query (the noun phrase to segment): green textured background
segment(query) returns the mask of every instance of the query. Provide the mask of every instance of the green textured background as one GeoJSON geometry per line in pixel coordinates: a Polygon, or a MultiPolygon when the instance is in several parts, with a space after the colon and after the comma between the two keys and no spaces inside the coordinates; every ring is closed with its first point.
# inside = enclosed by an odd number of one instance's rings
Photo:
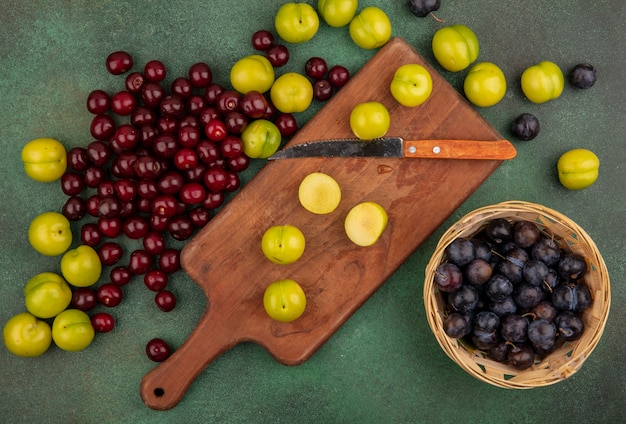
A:
{"type": "MultiPolygon", "coordinates": [[[[54,347],[36,359],[17,358],[0,345],[0,421],[7,423],[220,422],[396,422],[550,422],[554,423],[591,422],[615,423],[622,420],[626,395],[626,362],[624,358],[626,235],[625,227],[626,89],[626,3],[622,0],[518,0],[444,0],[438,15],[449,23],[463,23],[474,29],[481,43],[480,61],[493,61],[502,68],[510,84],[506,96],[499,105],[480,111],[507,138],[509,122],[522,111],[536,114],[542,122],[542,134],[532,142],[516,142],[519,157],[502,165],[412,256],[307,363],[296,367],[281,366],[256,344],[241,344],[217,359],[199,376],[178,406],[164,413],[147,409],[139,395],[140,378],[154,366],[143,353],[146,341],[159,336],[180,347],[206,307],[201,290],[181,272],[169,284],[180,300],[178,308],[169,314],[157,312],[152,295],[139,280],[125,287],[125,301],[111,312],[118,318],[114,332],[97,336],[90,348],[73,354],[54,347]],[[568,215],[594,237],[612,276],[612,308],[602,340],[579,372],[566,381],[544,388],[522,391],[499,389],[473,379],[447,358],[436,343],[425,318],[422,294],[424,268],[438,239],[450,224],[477,207],[512,199],[541,203],[568,215]],[[524,68],[542,60],[553,60],[566,72],[578,62],[590,62],[598,68],[599,80],[591,90],[581,91],[568,86],[559,100],[536,106],[523,99],[518,80],[524,68]],[[555,163],[561,153],[580,146],[595,151],[601,160],[601,176],[595,185],[579,193],[563,189],[556,178],[555,163]]],[[[215,80],[225,84],[230,66],[241,56],[253,53],[249,39],[254,30],[273,27],[273,15],[284,1],[82,0],[28,1],[2,0],[0,18],[0,197],[0,324],[24,310],[22,286],[34,273],[59,270],[59,258],[44,258],[28,245],[26,234],[30,221],[41,212],[60,209],[65,199],[58,184],[41,184],[28,179],[21,168],[20,152],[24,144],[35,137],[55,137],[69,147],[90,143],[86,96],[94,88],[114,92],[123,87],[123,78],[107,74],[103,61],[112,50],[128,50],[139,67],[152,58],[165,62],[171,77],[184,75],[190,64],[204,60],[213,67],[215,80]]],[[[323,24],[312,42],[292,47],[290,63],[282,70],[301,70],[307,58],[316,54],[356,72],[374,53],[352,45],[346,28],[334,29],[323,24]]],[[[390,15],[394,35],[403,37],[431,62],[430,37],[440,25],[431,19],[418,19],[408,12],[404,1],[360,1],[360,7],[379,5],[390,15]]],[[[247,182],[264,163],[256,160],[242,178],[247,182]]],[[[442,73],[458,89],[464,74],[442,73]]],[[[321,105],[316,104],[298,119],[303,124],[321,105]]]]}

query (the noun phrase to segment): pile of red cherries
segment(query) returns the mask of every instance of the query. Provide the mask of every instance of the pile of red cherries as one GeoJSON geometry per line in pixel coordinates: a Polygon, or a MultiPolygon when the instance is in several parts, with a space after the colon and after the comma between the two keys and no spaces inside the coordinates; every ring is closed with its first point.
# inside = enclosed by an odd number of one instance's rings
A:
{"type": "MultiPolygon", "coordinates": [[[[106,58],[106,68],[113,76],[126,74],[123,89],[112,94],[100,89],[90,92],[86,102],[87,110],[94,115],[89,129],[93,140],[85,147],[73,147],[67,152],[68,169],[61,179],[61,189],[68,197],[61,211],[69,220],[80,223],[80,243],[95,248],[109,279],[95,288],[75,288],[71,306],[84,311],[91,311],[99,304],[112,308],[122,303],[124,286],[135,277],[142,278],[146,287],[155,293],[155,304],[161,311],[170,312],[176,307],[176,296],[167,288],[169,276],[180,269],[180,251],[170,240],[182,242],[190,238],[207,223],[225,201],[227,195],[238,190],[241,184],[239,173],[248,168],[250,160],[244,153],[240,135],[252,119],[272,120],[286,138],[297,131],[297,122],[292,114],[278,112],[266,97],[256,92],[243,95],[213,82],[212,68],[202,61],[191,65],[186,76],[177,77],[166,86],[167,68],[160,60],[150,60],[141,71],[133,71],[134,61],[129,53],[117,50],[106,58]],[[121,237],[141,241],[141,247],[128,253],[122,246],[121,237]],[[129,260],[123,263],[126,252],[129,260]]],[[[329,70],[323,58],[315,57],[307,61],[303,71],[313,80],[315,99],[324,101],[349,80],[347,68],[337,65],[329,70]]],[[[252,47],[265,53],[275,67],[284,66],[290,57],[286,47],[275,43],[271,32],[262,30],[252,36],[252,47]]],[[[159,362],[170,356],[170,347],[161,338],[148,341],[146,352],[150,359],[159,362]]],[[[115,324],[113,316],[106,311],[92,315],[92,323],[97,332],[111,332],[115,324]]]]}

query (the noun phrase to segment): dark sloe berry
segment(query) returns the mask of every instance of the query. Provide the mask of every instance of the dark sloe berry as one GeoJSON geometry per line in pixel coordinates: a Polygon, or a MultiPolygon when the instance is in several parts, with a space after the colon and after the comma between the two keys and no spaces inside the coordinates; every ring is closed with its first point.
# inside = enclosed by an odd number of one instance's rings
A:
{"type": "Polygon", "coordinates": [[[458,312],[454,312],[447,316],[443,323],[443,327],[445,332],[449,337],[456,338],[460,338],[465,336],[470,333],[471,328],[468,320],[466,316],[458,312]]]}
{"type": "Polygon", "coordinates": [[[513,343],[520,343],[527,340],[528,320],[525,316],[514,314],[510,314],[502,318],[501,333],[502,337],[506,340],[513,343]]]}
{"type": "Polygon", "coordinates": [[[482,259],[488,262],[490,262],[492,255],[491,251],[491,247],[486,241],[476,238],[472,238],[470,241],[474,244],[475,250],[475,257],[478,259],[482,259]]]}
{"type": "Polygon", "coordinates": [[[540,288],[536,286],[532,286],[526,283],[522,282],[516,286],[513,294],[513,298],[518,306],[523,309],[531,309],[535,307],[542,299],[542,292],[540,288]]]}
{"type": "Polygon", "coordinates": [[[557,341],[556,337],[557,331],[556,325],[552,321],[542,318],[538,318],[529,323],[527,333],[528,340],[537,354],[544,355],[550,353],[556,349],[557,341]]]}
{"type": "Polygon", "coordinates": [[[546,320],[553,321],[557,315],[558,311],[554,305],[549,301],[543,300],[532,309],[531,312],[537,319],[541,318],[546,320]]]}
{"type": "Polygon", "coordinates": [[[531,251],[532,258],[544,262],[546,265],[551,266],[557,263],[561,256],[561,252],[559,247],[553,239],[543,237],[532,246],[531,251]]]}
{"type": "Polygon", "coordinates": [[[486,229],[486,233],[489,238],[496,243],[500,243],[511,240],[513,232],[511,223],[507,220],[503,218],[496,218],[490,221],[486,229]]]}
{"type": "Polygon", "coordinates": [[[516,245],[522,248],[528,248],[532,246],[540,239],[541,235],[540,231],[536,224],[532,222],[528,221],[519,221],[514,224],[513,229],[513,240],[516,245]]]}
{"type": "Polygon", "coordinates": [[[440,291],[447,292],[452,292],[458,289],[461,285],[463,281],[462,271],[456,265],[446,262],[439,265],[435,272],[434,281],[440,291]]]}
{"type": "Polygon", "coordinates": [[[447,256],[448,261],[451,262],[460,267],[464,266],[471,262],[475,257],[475,249],[474,245],[470,240],[463,238],[456,238],[445,248],[445,252],[447,256]]]}
{"type": "Polygon", "coordinates": [[[463,313],[467,313],[475,310],[479,303],[479,292],[473,285],[463,284],[459,289],[449,294],[449,299],[448,299],[451,306],[457,311],[463,313]]]}
{"type": "Polygon", "coordinates": [[[471,337],[472,341],[477,349],[488,351],[497,344],[500,340],[497,331],[486,332],[479,330],[473,330],[471,337]]]}
{"type": "Polygon", "coordinates": [[[558,265],[559,272],[561,277],[567,280],[578,280],[586,273],[587,269],[587,265],[584,257],[581,255],[573,253],[568,253],[560,258],[558,265]]]}
{"type": "Polygon", "coordinates": [[[548,277],[550,269],[546,264],[540,261],[536,260],[530,260],[525,263],[523,270],[523,276],[525,281],[530,284],[536,286],[541,286],[548,277]]]}
{"type": "Polygon", "coordinates": [[[529,345],[524,343],[519,343],[521,344],[514,345],[509,351],[507,358],[507,362],[516,368],[520,370],[526,369],[533,365],[535,357],[535,353],[533,349],[529,345]]]}
{"type": "Polygon", "coordinates": [[[549,268],[548,274],[541,284],[540,286],[542,290],[546,293],[551,294],[556,286],[560,284],[561,280],[559,277],[557,272],[553,268],[549,268]]]}
{"type": "Polygon", "coordinates": [[[577,340],[581,337],[584,330],[584,323],[576,314],[570,311],[563,311],[555,319],[555,324],[558,331],[559,337],[566,341],[573,341],[577,340]]]}
{"type": "Polygon", "coordinates": [[[597,79],[597,69],[590,64],[586,63],[575,65],[570,74],[570,80],[571,84],[578,88],[583,89],[587,89],[592,87],[595,83],[597,79]]]}
{"type": "Polygon", "coordinates": [[[532,140],[537,137],[540,131],[540,124],[538,119],[535,115],[528,113],[523,113],[517,117],[512,121],[510,129],[513,135],[520,140],[524,141],[528,141],[532,140]]]}
{"type": "Polygon", "coordinates": [[[497,330],[500,324],[500,319],[496,313],[489,311],[480,311],[475,315],[474,320],[473,326],[474,330],[478,330],[486,332],[491,332],[497,330]]]}
{"type": "Polygon", "coordinates": [[[422,18],[428,16],[432,12],[438,10],[441,4],[441,0],[408,0],[408,6],[410,11],[416,16],[422,18]]]}
{"type": "Polygon", "coordinates": [[[493,274],[493,270],[491,266],[488,262],[483,259],[474,259],[465,267],[464,271],[465,275],[465,279],[471,284],[478,286],[480,286],[489,280],[493,274]]]}
{"type": "Polygon", "coordinates": [[[504,317],[504,316],[509,314],[513,314],[517,312],[517,305],[511,296],[506,296],[502,301],[494,302],[489,303],[489,310],[495,313],[500,317],[504,317]]]}
{"type": "Polygon", "coordinates": [[[502,301],[513,293],[513,285],[509,279],[504,276],[500,274],[497,274],[492,277],[489,280],[486,284],[486,288],[485,292],[487,296],[491,301],[496,302],[500,302],[502,301]]]}
{"type": "Polygon", "coordinates": [[[500,341],[489,350],[489,356],[496,361],[501,362],[506,362],[509,351],[511,348],[511,344],[504,340],[500,341]]]}
{"type": "Polygon", "coordinates": [[[555,288],[552,294],[552,302],[556,308],[560,310],[580,312],[585,310],[591,305],[592,301],[590,290],[586,284],[561,284],[555,288]]]}

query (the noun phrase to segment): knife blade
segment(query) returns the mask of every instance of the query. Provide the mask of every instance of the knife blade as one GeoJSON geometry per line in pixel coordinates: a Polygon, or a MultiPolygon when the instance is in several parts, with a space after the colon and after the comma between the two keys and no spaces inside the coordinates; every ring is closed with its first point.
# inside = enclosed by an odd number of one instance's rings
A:
{"type": "Polygon", "coordinates": [[[513,159],[516,155],[516,148],[507,140],[484,141],[470,140],[454,140],[450,139],[438,140],[405,140],[400,137],[384,137],[370,140],[364,140],[353,138],[320,140],[302,143],[286,147],[268,158],[270,160],[313,157],[371,157],[394,158],[429,158],[452,159],[503,160],[513,159]]]}

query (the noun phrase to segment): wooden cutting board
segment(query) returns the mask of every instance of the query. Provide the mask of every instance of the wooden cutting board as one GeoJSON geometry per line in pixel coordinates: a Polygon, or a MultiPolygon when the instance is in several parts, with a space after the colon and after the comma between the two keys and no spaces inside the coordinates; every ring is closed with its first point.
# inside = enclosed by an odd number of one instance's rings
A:
{"type": "MultiPolygon", "coordinates": [[[[270,161],[181,252],[183,269],[206,293],[208,307],[195,329],[183,345],[169,358],[146,375],[140,389],[144,402],[153,409],[169,409],[177,404],[197,375],[218,356],[239,343],[250,341],[260,344],[280,363],[294,365],[304,362],[380,287],[396,269],[502,162],[494,160],[398,159],[372,158],[308,158],[308,159],[270,161]],[[378,242],[370,247],[357,247],[344,235],[343,222],[348,210],[361,201],[375,201],[388,211],[389,224],[378,242]],[[290,323],[280,323],[269,318],[264,311],[262,299],[265,289],[272,281],[290,277],[300,283],[307,296],[307,308],[300,318],[290,323]],[[308,174],[316,171],[327,173],[336,179],[342,189],[342,201],[337,210],[329,215],[313,215],[302,208],[297,197],[298,184],[308,174]],[[284,266],[273,264],[264,257],[260,245],[262,235],[269,226],[291,224],[301,229],[306,238],[306,252],[296,263],[284,266]]],[[[391,125],[388,135],[414,139],[421,138],[495,140],[502,138],[460,94],[405,41],[395,37],[373,57],[290,141],[290,145],[316,139],[350,137],[349,114],[357,103],[376,100],[383,103],[391,113],[391,125]],[[407,63],[419,63],[430,71],[433,81],[432,95],[426,103],[416,108],[401,107],[390,95],[389,85],[396,68],[407,63]]],[[[419,285],[423,276],[415,275],[415,283],[419,285]]]]}

